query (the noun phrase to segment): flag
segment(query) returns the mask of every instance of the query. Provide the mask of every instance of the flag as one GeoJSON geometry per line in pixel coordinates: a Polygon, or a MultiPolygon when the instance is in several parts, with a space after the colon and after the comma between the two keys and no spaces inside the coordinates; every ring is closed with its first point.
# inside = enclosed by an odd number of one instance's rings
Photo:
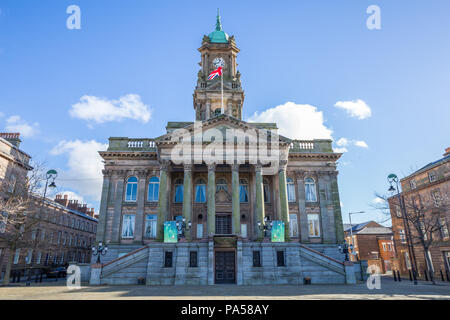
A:
{"type": "Polygon", "coordinates": [[[222,74],[222,67],[218,67],[216,70],[212,71],[208,77],[208,80],[211,80],[218,76],[221,76],[222,74]]]}

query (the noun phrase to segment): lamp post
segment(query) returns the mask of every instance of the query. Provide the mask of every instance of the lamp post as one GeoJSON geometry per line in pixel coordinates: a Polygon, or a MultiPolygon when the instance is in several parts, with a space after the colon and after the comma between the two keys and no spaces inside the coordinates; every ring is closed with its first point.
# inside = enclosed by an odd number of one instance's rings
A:
{"type": "Polygon", "coordinates": [[[176,221],[176,224],[177,230],[181,236],[182,237],[184,238],[185,234],[185,231],[189,231],[191,228],[191,222],[190,220],[187,224],[186,221],[186,220],[183,216],[183,219],[180,221],[176,221]]]}
{"type": "Polygon", "coordinates": [[[349,217],[350,227],[350,234],[352,249],[351,253],[355,255],[356,259],[359,260],[358,256],[355,254],[353,252],[354,243],[353,238],[353,234],[352,232],[353,228],[351,220],[351,216],[352,214],[356,214],[365,213],[365,211],[360,211],[358,212],[352,212],[348,213],[349,217]]]}
{"type": "Polygon", "coordinates": [[[101,263],[100,256],[102,255],[106,255],[107,251],[108,251],[108,247],[103,245],[102,241],[101,243],[100,241],[97,246],[98,247],[94,246],[92,248],[92,254],[93,256],[97,256],[97,260],[96,263],[99,264],[101,263]]]}
{"type": "Polygon", "coordinates": [[[267,237],[267,231],[271,231],[272,227],[273,227],[273,223],[270,219],[270,217],[266,216],[263,222],[259,221],[257,222],[258,228],[262,231],[264,231],[264,237],[267,237]]]}
{"type": "Polygon", "coordinates": [[[345,261],[349,261],[349,255],[348,257],[349,250],[349,248],[351,252],[353,250],[353,246],[351,243],[349,246],[346,240],[344,240],[344,243],[338,247],[339,251],[340,252],[345,254],[345,261]]]}
{"type": "Polygon", "coordinates": [[[397,191],[397,195],[398,203],[403,221],[404,226],[407,239],[407,243],[409,255],[413,258],[412,269],[414,284],[417,285],[416,272],[416,260],[414,250],[411,245],[412,244],[410,236],[411,236],[408,222],[406,218],[406,214],[405,209],[403,205],[403,198],[400,194],[399,187],[399,181],[398,177],[394,174],[390,174],[387,178],[390,185],[388,191],[392,192],[397,191]],[[395,182],[396,187],[392,186],[395,182]]]}

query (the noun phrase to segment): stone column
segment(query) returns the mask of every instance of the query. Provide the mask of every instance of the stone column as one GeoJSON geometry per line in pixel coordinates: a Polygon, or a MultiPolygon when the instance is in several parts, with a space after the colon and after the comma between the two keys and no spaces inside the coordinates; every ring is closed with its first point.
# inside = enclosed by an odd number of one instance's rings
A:
{"type": "Polygon", "coordinates": [[[167,217],[168,213],[168,197],[169,193],[167,189],[168,185],[168,161],[163,161],[160,166],[160,183],[159,194],[158,205],[157,228],[157,241],[163,241],[164,237],[164,223],[167,217]]]}
{"type": "Polygon", "coordinates": [[[239,187],[239,164],[233,164],[231,165],[232,169],[232,230],[233,228],[232,233],[236,235],[240,235],[240,210],[239,187]]]}
{"type": "Polygon", "coordinates": [[[209,101],[207,101],[206,104],[206,110],[205,108],[206,115],[206,119],[212,118],[211,117],[211,105],[209,101]]]}
{"type": "Polygon", "coordinates": [[[324,174],[325,173],[319,172],[317,173],[318,179],[318,190],[320,210],[322,237],[324,243],[331,243],[330,233],[334,231],[330,229],[330,225],[329,221],[327,205],[326,190],[326,184],[324,174]]]}
{"type": "Polygon", "coordinates": [[[307,216],[306,209],[306,200],[304,180],[304,172],[298,172],[297,174],[298,196],[298,203],[300,216],[299,219],[301,239],[301,242],[308,242],[309,240],[309,229],[307,216]]]}
{"type": "MultiPolygon", "coordinates": [[[[183,202],[183,216],[186,221],[186,226],[192,219],[192,164],[184,164],[184,171],[183,202]]],[[[185,237],[187,241],[191,240],[191,230],[185,232],[185,237]]]]}
{"type": "Polygon", "coordinates": [[[331,187],[330,194],[331,192],[331,197],[333,208],[336,237],[336,242],[339,243],[343,243],[344,239],[344,235],[341,210],[338,186],[337,177],[338,172],[336,171],[335,171],[331,173],[331,184],[330,182],[331,187]]]}
{"type": "Polygon", "coordinates": [[[258,239],[262,239],[264,236],[264,232],[260,230],[257,224],[259,220],[263,224],[265,215],[264,200],[263,182],[262,173],[262,168],[261,164],[255,164],[255,189],[256,193],[255,210],[255,214],[254,225],[258,235],[258,239]]]}
{"type": "Polygon", "coordinates": [[[102,189],[100,209],[99,214],[99,218],[96,237],[96,241],[99,242],[101,241],[105,243],[106,237],[106,226],[108,218],[107,216],[108,198],[110,186],[110,182],[111,172],[110,170],[103,170],[103,184],[102,189]]]}
{"type": "Polygon", "coordinates": [[[208,236],[213,236],[215,233],[215,215],[216,211],[215,206],[215,195],[216,191],[215,176],[215,168],[216,168],[215,164],[208,164],[208,182],[207,187],[208,185],[207,196],[207,232],[208,236]]]}
{"type": "Polygon", "coordinates": [[[146,191],[145,188],[147,176],[145,171],[138,171],[139,178],[138,183],[137,206],[135,224],[135,243],[142,243],[143,235],[144,213],[144,207],[146,191]]]}
{"type": "Polygon", "coordinates": [[[115,201],[114,210],[114,215],[112,229],[112,243],[119,243],[120,239],[120,233],[122,210],[122,204],[124,200],[123,198],[124,186],[124,180],[126,173],[125,171],[117,172],[117,181],[115,201]]]}
{"type": "Polygon", "coordinates": [[[289,240],[289,209],[287,193],[286,176],[287,161],[280,161],[279,174],[279,188],[280,196],[281,218],[282,220],[285,224],[285,241],[289,240]]]}

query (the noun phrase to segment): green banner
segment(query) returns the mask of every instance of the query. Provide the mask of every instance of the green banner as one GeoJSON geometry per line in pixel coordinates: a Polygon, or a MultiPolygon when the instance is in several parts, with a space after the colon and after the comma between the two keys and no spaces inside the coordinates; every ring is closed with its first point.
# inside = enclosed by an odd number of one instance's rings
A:
{"type": "Polygon", "coordinates": [[[178,238],[178,233],[175,221],[166,221],[164,224],[164,242],[167,243],[177,243],[178,241],[177,236],[178,238]]]}
{"type": "Polygon", "coordinates": [[[273,223],[271,231],[271,241],[274,242],[285,242],[285,226],[283,221],[273,221],[273,223]]]}

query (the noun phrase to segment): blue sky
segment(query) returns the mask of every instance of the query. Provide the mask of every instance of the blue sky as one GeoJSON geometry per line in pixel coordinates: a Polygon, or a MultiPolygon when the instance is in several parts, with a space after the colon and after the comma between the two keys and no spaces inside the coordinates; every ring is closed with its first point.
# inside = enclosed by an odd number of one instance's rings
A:
{"type": "Polygon", "coordinates": [[[101,184],[100,164],[89,165],[89,160],[95,161],[95,149],[105,144],[109,136],[154,137],[163,133],[167,121],[192,121],[194,117],[192,99],[200,58],[197,51],[203,36],[214,30],[216,10],[220,6],[224,31],[235,36],[240,51],[238,62],[246,97],[244,105],[244,119],[257,118],[256,114],[277,117],[274,112],[286,110],[274,108],[292,101],[299,109],[308,105],[316,108],[312,113],[322,112],[323,126],[332,131],[331,136],[336,142],[343,137],[340,148],[347,148],[339,163],[339,182],[344,222],[348,219],[347,212],[365,210],[367,214],[352,217],[357,222],[372,219],[380,222],[384,218],[369,206],[375,191],[384,193],[387,188],[386,176],[393,171],[401,177],[441,156],[449,145],[450,57],[449,1],[306,1],[197,1],[41,0],[0,0],[0,130],[19,128],[28,133],[23,138],[22,149],[60,171],[58,191],[73,191],[98,208],[98,189],[101,184]],[[124,104],[131,93],[140,111],[134,114],[109,119],[77,116],[70,112],[83,96],[97,97],[99,102],[124,104]],[[335,106],[338,101],[358,101],[370,108],[371,115],[360,119],[335,106]],[[381,30],[370,30],[366,27],[367,7],[374,4],[381,8],[381,30]],[[81,30],[68,30],[66,8],[73,3],[81,8],[81,30]],[[364,141],[367,147],[358,147],[354,141],[364,141]]]}

